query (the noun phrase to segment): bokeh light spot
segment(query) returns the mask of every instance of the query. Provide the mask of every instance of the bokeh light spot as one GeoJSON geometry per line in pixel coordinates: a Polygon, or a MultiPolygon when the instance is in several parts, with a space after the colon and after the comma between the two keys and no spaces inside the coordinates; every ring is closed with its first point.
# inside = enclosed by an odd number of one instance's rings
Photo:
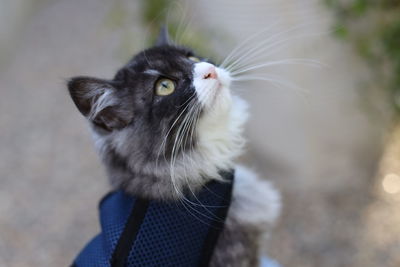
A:
{"type": "Polygon", "coordinates": [[[390,194],[395,194],[400,192],[400,176],[396,174],[392,173],[388,174],[383,178],[382,184],[384,191],[390,194]]]}

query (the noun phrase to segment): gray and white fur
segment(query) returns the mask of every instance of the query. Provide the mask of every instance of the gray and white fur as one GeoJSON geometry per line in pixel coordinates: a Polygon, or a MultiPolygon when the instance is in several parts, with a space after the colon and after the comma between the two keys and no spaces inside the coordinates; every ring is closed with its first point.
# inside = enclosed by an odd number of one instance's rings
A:
{"type": "Polygon", "coordinates": [[[235,163],[235,159],[242,153],[245,142],[242,135],[244,124],[248,118],[247,103],[230,90],[232,79],[229,72],[201,58],[195,58],[191,50],[171,44],[164,30],[155,47],[143,51],[122,67],[111,81],[82,76],[71,79],[68,84],[69,91],[74,102],[79,110],[89,121],[97,149],[104,164],[111,183],[114,188],[122,189],[129,193],[154,199],[172,199],[185,202],[185,193],[194,193],[212,179],[221,180],[220,171],[235,169],[235,179],[231,204],[224,229],[220,236],[211,261],[212,267],[227,266],[258,266],[262,245],[280,211],[280,195],[267,180],[261,179],[252,171],[235,163]],[[155,94],[155,86],[161,78],[174,82],[174,92],[165,96],[155,94]]]}

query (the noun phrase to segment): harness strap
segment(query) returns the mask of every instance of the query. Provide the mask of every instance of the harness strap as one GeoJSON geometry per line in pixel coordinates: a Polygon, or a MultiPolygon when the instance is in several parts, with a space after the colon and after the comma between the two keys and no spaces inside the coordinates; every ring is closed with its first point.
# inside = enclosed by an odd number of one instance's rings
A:
{"type": "Polygon", "coordinates": [[[128,219],[127,225],[122,233],[115,250],[112,256],[111,263],[111,267],[122,267],[126,266],[125,263],[128,256],[134,240],[135,240],[138,232],[148,209],[149,205],[149,201],[144,199],[139,198],[134,206],[133,210],[128,219]]]}
{"type": "MultiPolygon", "coordinates": [[[[230,187],[227,193],[223,199],[221,199],[221,206],[217,212],[217,218],[220,218],[220,220],[214,220],[214,222],[209,229],[209,231],[205,240],[202,252],[202,256],[200,260],[199,267],[208,267],[216,245],[221,232],[222,232],[227,215],[232,196],[232,189],[233,183],[230,183],[230,187]]],[[[233,178],[233,173],[231,173],[229,179],[231,182],[233,178]]]]}

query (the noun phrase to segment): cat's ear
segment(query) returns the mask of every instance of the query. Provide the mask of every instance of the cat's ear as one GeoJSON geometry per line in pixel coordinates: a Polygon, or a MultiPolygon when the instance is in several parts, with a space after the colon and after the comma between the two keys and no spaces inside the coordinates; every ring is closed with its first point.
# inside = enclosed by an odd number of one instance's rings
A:
{"type": "Polygon", "coordinates": [[[129,98],[123,96],[123,94],[114,87],[111,81],[88,77],[76,77],[69,80],[68,85],[68,89],[72,99],[80,112],[92,122],[96,125],[106,130],[111,131],[115,129],[120,129],[128,125],[133,120],[133,105],[129,102],[129,98]]]}
{"type": "Polygon", "coordinates": [[[163,25],[158,36],[157,40],[155,45],[158,46],[166,45],[170,45],[171,43],[170,37],[169,36],[168,27],[165,25],[163,25]]]}

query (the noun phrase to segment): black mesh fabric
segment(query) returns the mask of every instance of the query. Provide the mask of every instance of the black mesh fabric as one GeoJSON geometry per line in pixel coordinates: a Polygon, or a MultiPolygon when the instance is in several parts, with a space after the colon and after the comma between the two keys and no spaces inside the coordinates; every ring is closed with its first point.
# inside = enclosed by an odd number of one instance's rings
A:
{"type": "Polygon", "coordinates": [[[210,227],[214,227],[216,221],[223,220],[223,218],[218,218],[217,212],[219,207],[220,197],[211,184],[209,190],[204,190],[197,199],[193,198],[179,203],[168,204],[156,202],[151,204],[127,260],[128,266],[197,266],[202,255],[202,250],[204,242],[210,227]]]}
{"type": "MultiPolygon", "coordinates": [[[[204,256],[205,247],[210,247],[214,244],[205,244],[206,240],[213,240],[209,238],[210,232],[215,232],[216,228],[222,228],[224,219],[221,215],[221,209],[227,210],[232,186],[230,182],[211,182],[198,194],[189,196],[179,201],[162,202],[156,201],[150,201],[146,212],[135,237],[131,244],[128,255],[124,261],[126,266],[144,266],[148,267],[155,266],[180,266],[185,267],[198,266],[204,256]]],[[[130,227],[127,221],[135,204],[135,198],[118,191],[105,198],[101,203],[100,214],[102,232],[91,241],[78,256],[74,264],[78,266],[112,266],[110,262],[114,251],[125,227],[130,227]]]]}

